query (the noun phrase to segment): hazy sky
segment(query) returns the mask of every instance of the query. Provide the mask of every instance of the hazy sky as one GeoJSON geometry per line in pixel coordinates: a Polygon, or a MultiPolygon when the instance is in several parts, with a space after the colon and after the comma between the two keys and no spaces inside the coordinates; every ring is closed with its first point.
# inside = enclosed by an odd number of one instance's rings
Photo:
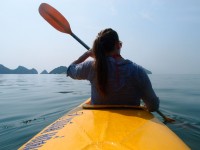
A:
{"type": "Polygon", "coordinates": [[[111,27],[118,32],[121,41],[123,41],[122,56],[150,70],[156,74],[177,74],[181,73],[186,74],[200,74],[200,0],[55,0],[48,0],[44,1],[38,0],[2,0],[0,6],[0,63],[12,69],[17,68],[20,64],[30,69],[33,68],[37,69],[39,73],[45,69],[49,71],[59,66],[67,66],[75,59],[82,54],[86,49],[82,46],[69,35],[61,33],[52,27],[42,18],[38,12],[38,8],[41,3],[45,2],[51,5],[61,12],[68,20],[74,33],[87,44],[91,47],[94,39],[99,31],[105,28],[111,27]]]}

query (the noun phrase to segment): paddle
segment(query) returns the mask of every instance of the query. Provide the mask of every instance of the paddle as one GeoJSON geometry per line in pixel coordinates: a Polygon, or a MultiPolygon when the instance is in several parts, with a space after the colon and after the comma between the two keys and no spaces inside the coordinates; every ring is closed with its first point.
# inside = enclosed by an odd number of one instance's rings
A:
{"type": "MultiPolygon", "coordinates": [[[[69,22],[66,19],[61,13],[51,6],[50,5],[46,3],[42,3],[39,8],[39,12],[42,17],[50,24],[56,29],[61,32],[68,34],[69,34],[74,38],[88,50],[90,49],[87,45],[74,34],[71,29],[70,26],[69,22]]],[[[165,115],[158,110],[157,112],[165,121],[166,122],[174,122],[175,120],[165,116],[165,115]]]]}
{"type": "Polygon", "coordinates": [[[163,118],[165,122],[169,122],[170,123],[175,122],[175,120],[166,116],[161,112],[160,111],[160,110],[155,111],[162,117],[163,117],[163,118]]]}
{"type": "Polygon", "coordinates": [[[87,45],[74,34],[71,30],[70,26],[68,22],[62,14],[54,8],[48,4],[46,3],[42,3],[39,8],[39,12],[42,17],[50,24],[56,29],[59,31],[64,33],[69,34],[74,38],[88,50],[90,49],[87,45]]]}

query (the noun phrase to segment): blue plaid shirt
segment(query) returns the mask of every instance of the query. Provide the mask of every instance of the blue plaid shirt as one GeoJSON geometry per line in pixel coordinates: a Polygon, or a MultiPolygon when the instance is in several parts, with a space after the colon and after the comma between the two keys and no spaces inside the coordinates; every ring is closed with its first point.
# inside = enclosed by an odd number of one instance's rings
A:
{"type": "Polygon", "coordinates": [[[129,60],[124,60],[116,61],[113,57],[109,57],[107,58],[108,64],[108,79],[107,92],[108,90],[106,97],[102,97],[98,92],[96,86],[95,74],[94,65],[94,61],[86,61],[82,63],[78,64],[71,64],[68,68],[67,72],[67,76],[69,76],[74,79],[85,80],[89,80],[91,84],[91,102],[92,104],[119,105],[136,105],[136,106],[140,105],[140,100],[142,99],[146,105],[149,111],[156,111],[159,107],[159,100],[154,91],[148,76],[142,67],[134,63],[129,60]]]}

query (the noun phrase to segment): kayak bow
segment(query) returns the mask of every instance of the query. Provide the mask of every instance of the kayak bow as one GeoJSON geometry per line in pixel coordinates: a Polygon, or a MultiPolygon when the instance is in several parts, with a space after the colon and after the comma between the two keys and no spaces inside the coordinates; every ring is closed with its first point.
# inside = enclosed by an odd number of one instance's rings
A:
{"type": "Polygon", "coordinates": [[[167,150],[171,149],[178,150],[188,150],[189,148],[186,144],[165,125],[161,122],[151,113],[144,110],[140,107],[134,108],[128,107],[122,106],[124,107],[115,106],[113,109],[109,106],[103,106],[103,107],[86,104],[88,102],[84,102],[84,103],[72,110],[68,113],[47,127],[20,148],[20,150],[34,149],[43,150],[48,150],[53,149],[60,150],[64,149],[73,150],[88,150],[93,149],[112,150],[148,150],[146,149],[153,150],[167,150]]]}

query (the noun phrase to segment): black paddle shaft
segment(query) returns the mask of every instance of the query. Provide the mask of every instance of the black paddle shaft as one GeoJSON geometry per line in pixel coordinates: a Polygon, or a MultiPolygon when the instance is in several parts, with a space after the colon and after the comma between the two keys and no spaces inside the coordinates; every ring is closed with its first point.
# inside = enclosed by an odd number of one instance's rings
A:
{"type": "Polygon", "coordinates": [[[69,34],[74,38],[81,44],[88,50],[91,49],[81,40],[73,33],[69,34]]]}

